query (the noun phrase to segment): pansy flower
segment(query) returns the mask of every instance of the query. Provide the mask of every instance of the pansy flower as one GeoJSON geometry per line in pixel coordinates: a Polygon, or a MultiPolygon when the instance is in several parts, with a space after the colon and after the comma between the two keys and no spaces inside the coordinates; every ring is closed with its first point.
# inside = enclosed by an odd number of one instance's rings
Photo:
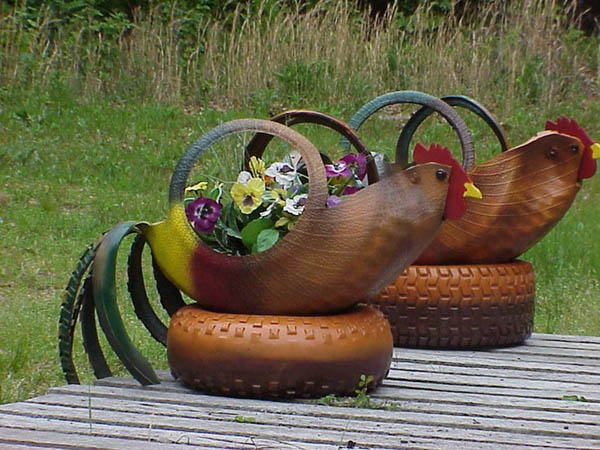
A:
{"type": "Polygon", "coordinates": [[[349,178],[352,174],[350,168],[350,164],[342,160],[329,164],[325,164],[325,169],[327,178],[342,178],[340,177],[349,178]]]}
{"type": "Polygon", "coordinates": [[[254,156],[252,156],[249,161],[248,165],[253,176],[258,178],[262,178],[264,176],[266,169],[265,164],[263,160],[254,156]]]}
{"type": "Polygon", "coordinates": [[[275,207],[278,206],[282,207],[285,206],[285,202],[287,195],[286,191],[281,188],[274,188],[266,191],[263,195],[263,199],[268,205],[267,209],[259,214],[262,217],[267,217],[271,215],[275,207]]]}
{"type": "Polygon", "coordinates": [[[215,224],[219,217],[222,207],[223,206],[211,198],[203,197],[198,197],[197,199],[187,204],[185,210],[187,219],[198,233],[208,234],[213,232],[215,224]]]}
{"type": "Polygon", "coordinates": [[[263,174],[275,180],[279,185],[285,189],[291,186],[296,177],[297,173],[296,169],[291,163],[283,162],[275,162],[268,167],[263,174]]]}
{"type": "Polygon", "coordinates": [[[263,180],[259,178],[250,178],[247,183],[237,182],[232,186],[230,193],[240,210],[244,214],[249,214],[261,205],[262,201],[262,197],[265,191],[265,184],[263,180]]]}
{"type": "Polygon", "coordinates": [[[361,153],[356,154],[354,153],[349,153],[340,159],[340,161],[344,161],[348,166],[354,166],[356,170],[355,173],[359,180],[363,180],[366,174],[367,166],[367,160],[365,155],[361,153]]]}
{"type": "Polygon", "coordinates": [[[306,204],[308,195],[306,194],[299,194],[290,199],[286,199],[285,207],[283,207],[283,211],[296,216],[300,215],[303,211],[306,204]]]}

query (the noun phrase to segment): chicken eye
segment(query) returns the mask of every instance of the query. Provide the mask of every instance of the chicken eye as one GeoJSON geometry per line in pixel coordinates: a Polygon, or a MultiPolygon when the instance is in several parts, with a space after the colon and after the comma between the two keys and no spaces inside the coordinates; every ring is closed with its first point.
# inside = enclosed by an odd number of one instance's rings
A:
{"type": "Polygon", "coordinates": [[[442,169],[438,169],[436,172],[436,178],[441,181],[445,180],[447,176],[447,172],[446,171],[442,169]]]}
{"type": "Polygon", "coordinates": [[[574,154],[578,152],[579,148],[577,145],[572,145],[571,148],[570,147],[572,153],[574,154]]]}

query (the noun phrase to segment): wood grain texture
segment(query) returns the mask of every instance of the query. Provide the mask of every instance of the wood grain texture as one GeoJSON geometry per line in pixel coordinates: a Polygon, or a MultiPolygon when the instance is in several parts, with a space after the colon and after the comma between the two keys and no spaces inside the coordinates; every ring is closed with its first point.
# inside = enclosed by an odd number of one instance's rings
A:
{"type": "Polygon", "coordinates": [[[166,372],[159,372],[160,385],[144,387],[131,378],[105,378],[92,386],[70,385],[54,388],[47,394],[24,402],[0,405],[0,448],[38,447],[43,448],[139,448],[162,449],[180,448],[277,449],[448,449],[600,449],[600,401],[597,370],[600,363],[600,337],[533,335],[524,345],[481,351],[443,351],[416,349],[395,349],[392,367],[382,386],[371,394],[372,400],[386,403],[395,409],[381,410],[324,406],[307,400],[272,401],[204,395],[183,387],[166,372]],[[562,398],[571,394],[587,401],[569,401],[562,398]]]}
{"type": "Polygon", "coordinates": [[[483,195],[482,199],[467,199],[467,211],[461,219],[444,223],[436,237],[415,263],[420,265],[498,263],[510,261],[522,254],[546,235],[564,215],[571,205],[581,185],[577,175],[583,152],[582,144],[578,139],[554,132],[544,132],[527,142],[495,157],[475,167],[469,174],[483,195]]]}

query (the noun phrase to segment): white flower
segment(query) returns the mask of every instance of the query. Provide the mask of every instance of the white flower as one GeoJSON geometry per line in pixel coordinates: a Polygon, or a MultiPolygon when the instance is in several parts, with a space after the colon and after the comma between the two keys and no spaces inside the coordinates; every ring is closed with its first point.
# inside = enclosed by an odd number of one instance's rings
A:
{"type": "Polygon", "coordinates": [[[296,177],[297,172],[295,168],[290,163],[280,162],[275,162],[268,167],[265,172],[265,175],[270,177],[274,179],[279,185],[285,189],[289,188],[296,177]]]}
{"type": "Polygon", "coordinates": [[[306,194],[295,195],[292,199],[286,199],[286,203],[284,207],[283,206],[283,211],[287,212],[293,215],[299,215],[302,213],[306,203],[308,195],[306,194]]]}
{"type": "Polygon", "coordinates": [[[252,174],[250,172],[246,171],[241,171],[238,175],[237,182],[242,184],[247,185],[248,181],[252,178],[252,174]]]}

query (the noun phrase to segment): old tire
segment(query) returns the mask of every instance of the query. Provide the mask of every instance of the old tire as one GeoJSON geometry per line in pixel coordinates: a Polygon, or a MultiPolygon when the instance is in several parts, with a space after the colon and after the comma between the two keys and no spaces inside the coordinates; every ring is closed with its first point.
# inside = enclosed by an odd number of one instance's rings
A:
{"type": "Polygon", "coordinates": [[[531,264],[522,260],[509,263],[473,265],[410,266],[391,284],[369,303],[381,310],[390,322],[395,346],[429,348],[468,348],[491,347],[520,344],[531,335],[534,315],[535,273],[531,264]]]}
{"type": "Polygon", "coordinates": [[[330,394],[343,395],[355,394],[361,375],[374,377],[369,389],[378,385],[387,374],[391,361],[393,346],[389,324],[380,311],[366,306],[356,306],[344,313],[322,316],[289,316],[233,314],[208,312],[195,304],[181,308],[171,318],[167,339],[167,355],[172,374],[185,385],[204,392],[239,397],[318,397],[330,394]]]}

